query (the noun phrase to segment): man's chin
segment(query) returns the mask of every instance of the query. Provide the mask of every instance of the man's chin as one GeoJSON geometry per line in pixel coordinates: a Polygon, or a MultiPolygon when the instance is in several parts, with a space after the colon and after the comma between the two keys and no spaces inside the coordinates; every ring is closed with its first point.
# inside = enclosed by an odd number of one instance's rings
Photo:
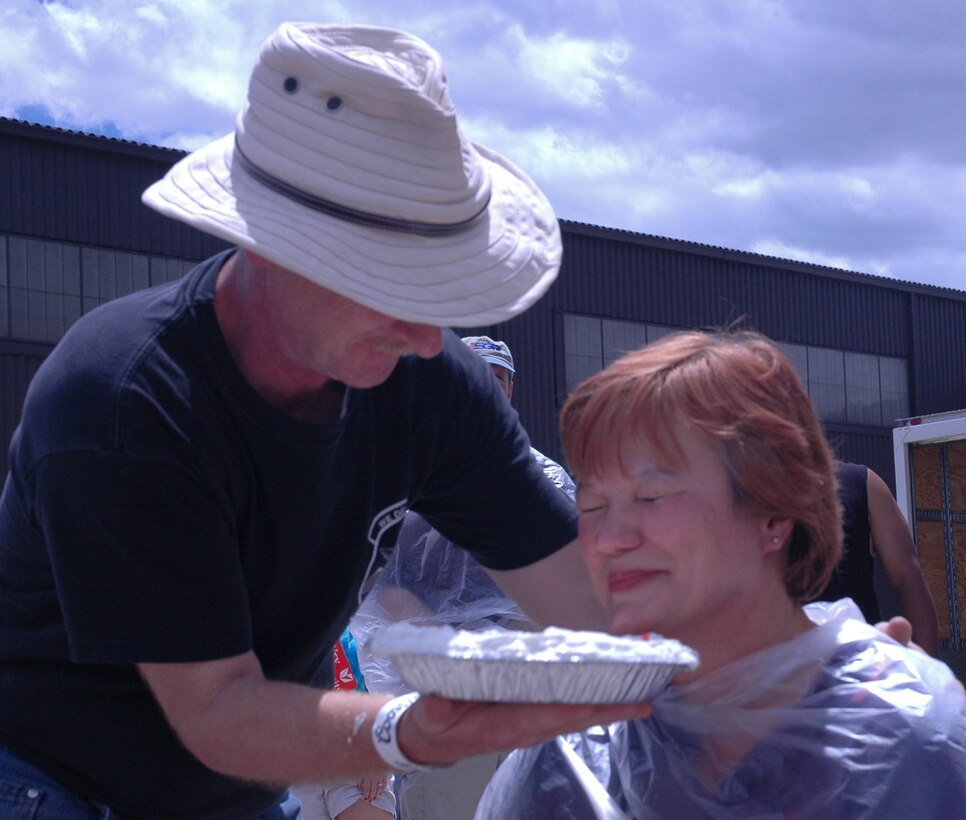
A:
{"type": "Polygon", "coordinates": [[[345,378],[340,380],[350,388],[359,389],[369,389],[383,384],[392,374],[398,362],[398,357],[392,361],[391,365],[380,367],[373,367],[366,370],[350,374],[345,378]]]}

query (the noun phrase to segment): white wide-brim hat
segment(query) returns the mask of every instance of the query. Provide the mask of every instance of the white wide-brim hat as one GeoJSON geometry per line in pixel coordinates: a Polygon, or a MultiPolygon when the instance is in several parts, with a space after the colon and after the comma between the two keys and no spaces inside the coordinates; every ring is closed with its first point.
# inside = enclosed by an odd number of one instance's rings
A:
{"type": "Polygon", "coordinates": [[[143,201],[155,210],[251,251],[365,306],[399,319],[441,326],[475,326],[499,323],[526,310],[545,292],[557,275],[561,254],[560,228],[548,200],[525,174],[497,153],[466,139],[459,129],[439,55],[422,40],[402,32],[372,27],[285,23],[265,43],[252,74],[247,105],[238,116],[235,132],[183,158],[143,194],[143,201]]]}

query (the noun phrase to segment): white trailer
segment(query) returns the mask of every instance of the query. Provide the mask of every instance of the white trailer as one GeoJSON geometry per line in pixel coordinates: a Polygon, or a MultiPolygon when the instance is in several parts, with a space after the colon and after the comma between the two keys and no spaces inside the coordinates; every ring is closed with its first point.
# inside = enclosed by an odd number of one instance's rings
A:
{"type": "Polygon", "coordinates": [[[893,433],[897,501],[914,535],[922,567],[937,607],[940,644],[945,659],[959,671],[966,666],[966,410],[961,410],[900,420],[893,433]]]}

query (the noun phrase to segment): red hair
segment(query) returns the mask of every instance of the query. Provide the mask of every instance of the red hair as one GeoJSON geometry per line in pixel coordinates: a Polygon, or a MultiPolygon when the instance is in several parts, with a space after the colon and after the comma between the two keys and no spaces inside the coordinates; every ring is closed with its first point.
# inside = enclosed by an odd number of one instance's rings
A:
{"type": "Polygon", "coordinates": [[[785,587],[795,602],[810,600],[824,588],[841,555],[842,528],[834,459],[813,406],[792,365],[771,341],[757,333],[747,331],[711,333],[692,331],[672,334],[621,358],[579,385],[569,396],[561,412],[561,432],[567,464],[576,479],[598,475],[616,461],[623,468],[621,450],[628,441],[645,439],[670,467],[682,467],[684,457],[674,429],[679,423],[718,444],[731,479],[736,502],[764,515],[791,519],[796,523],[786,550],[785,587]]]}

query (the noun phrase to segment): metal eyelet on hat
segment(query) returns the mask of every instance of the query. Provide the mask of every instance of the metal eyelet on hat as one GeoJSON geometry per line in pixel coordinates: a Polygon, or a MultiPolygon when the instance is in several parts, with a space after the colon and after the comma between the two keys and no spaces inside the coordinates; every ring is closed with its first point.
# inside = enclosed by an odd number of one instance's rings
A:
{"type": "Polygon", "coordinates": [[[289,76],[285,78],[283,85],[285,91],[291,94],[296,92],[299,86],[299,83],[296,77],[289,76]]]}
{"type": "Polygon", "coordinates": [[[328,98],[326,102],[326,109],[333,113],[339,111],[343,106],[343,102],[342,98],[336,95],[333,95],[328,98]]]}

